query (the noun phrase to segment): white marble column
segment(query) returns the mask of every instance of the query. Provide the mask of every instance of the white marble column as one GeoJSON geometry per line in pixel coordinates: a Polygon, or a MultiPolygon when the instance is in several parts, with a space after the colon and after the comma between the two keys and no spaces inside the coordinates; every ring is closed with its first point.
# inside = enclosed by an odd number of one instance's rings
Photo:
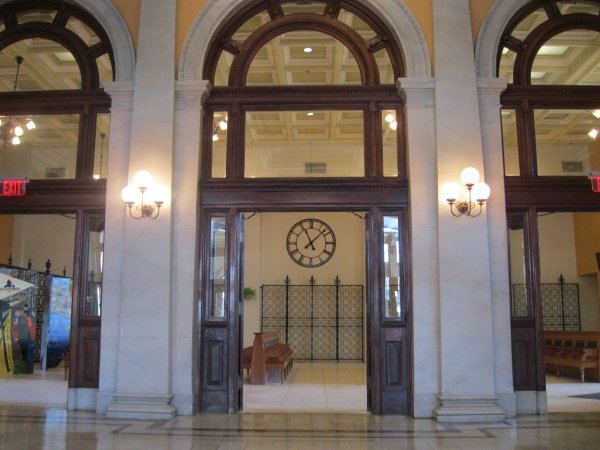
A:
{"type": "MultiPolygon", "coordinates": [[[[176,413],[172,404],[172,359],[170,343],[172,336],[171,320],[172,308],[172,264],[171,251],[173,228],[171,201],[169,196],[157,220],[147,219],[135,220],[126,216],[121,242],[123,249],[123,259],[119,302],[120,306],[116,390],[113,395],[113,402],[106,412],[109,417],[151,419],[170,418],[176,413]]],[[[138,170],[147,170],[153,175],[155,183],[161,185],[170,193],[173,181],[173,137],[175,110],[175,91],[174,87],[175,55],[176,2],[160,0],[141,0],[140,25],[134,90],[130,148],[128,166],[129,182],[138,170]]]]}
{"type": "MultiPolygon", "coordinates": [[[[124,256],[123,245],[125,221],[124,206],[120,194],[123,186],[127,184],[133,103],[133,82],[116,82],[112,83],[104,83],[104,90],[111,96],[111,120],[110,124],[105,226],[104,262],[102,293],[102,308],[99,387],[95,409],[104,414],[113,401],[113,394],[116,389],[120,324],[120,304],[122,276],[124,256]]],[[[77,404],[77,409],[81,409],[81,405],[77,404]]]]}
{"type": "Polygon", "coordinates": [[[507,416],[516,416],[516,404],[513,386],[510,311],[510,294],[508,242],[504,179],[502,132],[500,95],[506,89],[507,81],[496,78],[478,78],[478,89],[484,165],[487,182],[494,194],[487,205],[488,230],[490,238],[490,266],[494,339],[494,358],[496,393],[498,397],[498,405],[506,411],[507,416]]]}
{"type": "Polygon", "coordinates": [[[197,339],[198,305],[197,293],[198,273],[196,265],[197,233],[197,207],[202,115],[202,104],[209,92],[210,86],[207,81],[177,81],[176,87],[175,140],[175,155],[172,198],[173,228],[173,262],[172,271],[173,287],[172,292],[173,306],[171,322],[173,332],[171,344],[173,392],[174,396],[172,403],[180,415],[193,414],[198,408],[198,387],[193,380],[198,380],[197,339]]]}
{"type": "MultiPolygon", "coordinates": [[[[497,404],[495,373],[492,295],[490,264],[490,239],[487,220],[488,210],[478,217],[453,217],[448,210],[448,205],[438,199],[438,237],[439,267],[438,288],[439,292],[440,380],[439,406],[433,411],[437,421],[491,421],[504,419],[505,413],[497,404]]],[[[481,129],[468,0],[433,0],[435,91],[437,166],[438,190],[448,181],[460,182],[460,172],[467,166],[475,167],[485,179],[481,129]]],[[[491,203],[498,192],[492,191],[491,203]]]]}
{"type": "Polygon", "coordinates": [[[437,178],[435,169],[436,161],[435,136],[431,131],[431,127],[434,122],[434,78],[403,78],[398,80],[397,86],[405,101],[405,108],[407,132],[408,162],[410,185],[412,265],[413,292],[412,313],[413,317],[414,417],[431,417],[433,409],[438,403],[439,355],[440,350],[436,318],[438,309],[436,284],[438,276],[437,261],[437,203],[431,199],[437,199],[437,178]]]}

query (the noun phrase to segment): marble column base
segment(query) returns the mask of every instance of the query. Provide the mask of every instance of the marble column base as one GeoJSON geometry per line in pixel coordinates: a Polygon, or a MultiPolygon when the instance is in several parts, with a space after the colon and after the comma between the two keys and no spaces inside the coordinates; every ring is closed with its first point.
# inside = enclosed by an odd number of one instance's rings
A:
{"type": "Polygon", "coordinates": [[[108,409],[106,414],[108,418],[131,419],[154,420],[170,420],[176,415],[176,408],[170,404],[173,396],[169,394],[163,395],[137,394],[132,394],[114,393],[114,402],[108,409]]]}
{"type": "Polygon", "coordinates": [[[504,410],[496,405],[497,397],[493,396],[471,397],[442,396],[438,397],[441,404],[434,409],[434,417],[437,422],[493,422],[505,420],[506,415],[504,410]]]}

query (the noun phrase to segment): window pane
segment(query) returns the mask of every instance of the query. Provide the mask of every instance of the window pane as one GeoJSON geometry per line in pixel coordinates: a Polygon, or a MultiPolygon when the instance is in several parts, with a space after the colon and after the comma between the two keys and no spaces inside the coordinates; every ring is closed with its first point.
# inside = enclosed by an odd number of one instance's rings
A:
{"type": "Polygon", "coordinates": [[[516,53],[509,49],[505,47],[503,48],[500,60],[498,77],[503,79],[507,81],[507,83],[513,83],[514,65],[516,57],[516,53]]]}
{"type": "Polygon", "coordinates": [[[50,10],[38,10],[36,11],[31,11],[21,12],[16,14],[18,24],[22,24],[34,22],[52,23],[56,15],[56,11],[50,10]]]}
{"type": "Polygon", "coordinates": [[[357,62],[351,52],[341,42],[326,34],[314,31],[294,31],[277,36],[271,40],[257,53],[250,66],[247,76],[246,85],[251,86],[263,86],[280,85],[284,86],[305,85],[354,85],[361,84],[360,74],[357,62]]]}
{"type": "Polygon", "coordinates": [[[81,75],[74,57],[67,49],[54,41],[38,38],[20,40],[0,51],[0,68],[6,73],[0,80],[0,92],[10,92],[14,90],[15,77],[17,70],[16,56],[23,56],[23,62],[20,67],[16,91],[54,90],[75,89],[81,89],[81,75]]]}
{"type": "Polygon", "coordinates": [[[399,222],[398,217],[394,216],[384,216],[383,243],[384,271],[385,295],[385,317],[399,318],[402,314],[402,303],[400,286],[401,282],[400,260],[401,256],[399,226],[399,222]]]}
{"type": "Polygon", "coordinates": [[[557,3],[558,6],[562,14],[567,14],[584,13],[596,15],[600,13],[598,4],[590,1],[580,0],[576,2],[572,0],[564,0],[557,3]]]}
{"type": "Polygon", "coordinates": [[[232,39],[238,43],[243,44],[250,35],[263,25],[271,21],[269,14],[265,11],[257,14],[252,17],[247,21],[232,35],[232,39]]]}
{"type": "Polygon", "coordinates": [[[377,34],[366,22],[356,15],[345,9],[341,9],[337,19],[349,26],[355,31],[366,41],[373,39],[377,34]]]}
{"type": "Polygon", "coordinates": [[[97,115],[95,147],[94,158],[94,179],[102,179],[107,178],[109,145],[110,121],[110,113],[102,113],[97,115]]]}
{"type": "Polygon", "coordinates": [[[398,176],[398,136],[397,132],[398,124],[395,110],[384,110],[382,113],[382,120],[383,128],[382,130],[383,136],[382,140],[383,142],[384,176],[398,176]]]}
{"type": "Polygon", "coordinates": [[[228,84],[230,70],[233,60],[233,55],[225,51],[222,51],[217,64],[214,80],[214,86],[227,86],[228,84]]]}
{"type": "Polygon", "coordinates": [[[325,3],[316,1],[301,3],[296,0],[286,2],[281,5],[284,15],[303,13],[312,13],[322,15],[325,9],[325,3]]]}
{"type": "Polygon", "coordinates": [[[32,179],[75,179],[76,161],[79,127],[79,114],[63,114],[61,115],[44,115],[1,117],[2,122],[9,121],[14,124],[19,124],[24,132],[20,138],[21,143],[17,145],[7,143],[0,156],[0,176],[27,176],[32,179]],[[35,124],[35,128],[27,129],[30,118],[35,124]]]}
{"type": "Polygon", "coordinates": [[[226,278],[226,256],[227,252],[226,231],[226,217],[211,217],[211,237],[209,267],[209,309],[208,313],[209,317],[218,318],[225,317],[226,278]]]}
{"type": "Polygon", "coordinates": [[[99,74],[99,78],[100,82],[113,82],[113,72],[110,58],[108,53],[106,53],[96,59],[96,63],[98,68],[99,74]]]}
{"type": "Polygon", "coordinates": [[[505,174],[507,176],[519,176],[520,174],[519,153],[517,136],[516,113],[514,110],[503,109],[501,113],[503,140],[505,174]]]}
{"type": "Polygon", "coordinates": [[[543,8],[539,8],[523,19],[513,30],[511,34],[514,37],[520,40],[525,40],[532,30],[541,24],[548,20],[548,16],[543,8]]]}
{"type": "Polygon", "coordinates": [[[95,218],[90,220],[88,232],[89,239],[88,246],[88,262],[87,285],[87,293],[85,307],[85,316],[101,316],[101,310],[102,289],[103,267],[103,254],[104,232],[104,218],[95,218]]]}
{"type": "Polygon", "coordinates": [[[90,47],[100,42],[100,38],[96,34],[90,27],[80,20],[74,17],[70,17],[66,25],[66,28],[74,33],[89,47],[90,47]]]}
{"type": "Polygon", "coordinates": [[[222,111],[213,113],[212,142],[212,169],[211,176],[214,178],[222,178],[226,177],[226,163],[227,141],[227,130],[228,126],[227,117],[227,112],[222,111]]]}
{"type": "Polygon", "coordinates": [[[531,83],[537,85],[600,85],[600,74],[597,69],[600,64],[600,33],[591,30],[577,29],[558,34],[546,42],[540,49],[534,60],[531,73],[531,83]]]}
{"type": "Polygon", "coordinates": [[[508,234],[509,242],[510,271],[511,287],[511,313],[513,317],[526,317],[529,315],[528,310],[528,303],[526,274],[524,240],[523,221],[521,217],[509,218],[509,230],[508,234]]]}
{"type": "Polygon", "coordinates": [[[364,177],[364,120],[362,111],[292,111],[246,112],[245,178],[283,177],[364,177]]]}
{"type": "Polygon", "coordinates": [[[395,84],[396,81],[390,57],[388,51],[384,48],[375,53],[374,55],[377,65],[379,73],[379,84],[395,84]]]}
{"type": "Polygon", "coordinates": [[[590,110],[548,109],[539,109],[534,111],[535,117],[535,129],[538,175],[552,175],[575,176],[587,175],[590,169],[590,155],[593,151],[594,140],[588,134],[598,121],[590,110]]]}

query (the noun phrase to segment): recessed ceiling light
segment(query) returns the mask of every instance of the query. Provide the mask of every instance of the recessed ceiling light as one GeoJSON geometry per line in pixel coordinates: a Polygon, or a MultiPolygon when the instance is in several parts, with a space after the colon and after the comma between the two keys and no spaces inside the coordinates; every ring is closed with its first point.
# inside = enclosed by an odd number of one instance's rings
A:
{"type": "Polygon", "coordinates": [[[307,112],[306,115],[309,116],[314,116],[314,112],[307,112]]]}
{"type": "Polygon", "coordinates": [[[592,112],[592,113],[596,118],[600,119],[600,109],[597,109],[592,112]]]}
{"type": "Polygon", "coordinates": [[[305,53],[309,53],[313,51],[312,47],[306,47],[303,49],[305,53]]]}

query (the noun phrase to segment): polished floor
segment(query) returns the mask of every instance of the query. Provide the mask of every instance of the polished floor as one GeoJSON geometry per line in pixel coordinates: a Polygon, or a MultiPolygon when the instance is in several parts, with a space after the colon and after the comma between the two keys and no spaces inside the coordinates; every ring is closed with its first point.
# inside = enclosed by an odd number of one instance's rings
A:
{"type": "Polygon", "coordinates": [[[335,380],[341,381],[341,389],[356,389],[355,398],[362,403],[364,397],[358,391],[364,380],[364,368],[351,364],[328,365],[298,364],[283,387],[276,378],[260,388],[277,390],[269,406],[260,411],[253,401],[266,399],[265,392],[245,384],[246,412],[241,414],[200,414],[193,416],[179,416],[169,421],[142,421],[109,419],[91,412],[67,412],[64,406],[66,387],[61,370],[0,380],[0,449],[39,450],[110,450],[283,449],[567,449],[600,449],[600,400],[571,397],[575,395],[600,393],[600,383],[580,383],[573,379],[548,377],[548,401],[550,412],[547,416],[526,416],[489,424],[440,424],[428,419],[414,419],[404,416],[371,416],[362,408],[362,404],[337,406],[334,399],[335,380]],[[292,403],[298,397],[298,410],[293,412],[280,409],[282,402],[292,403]]]}

